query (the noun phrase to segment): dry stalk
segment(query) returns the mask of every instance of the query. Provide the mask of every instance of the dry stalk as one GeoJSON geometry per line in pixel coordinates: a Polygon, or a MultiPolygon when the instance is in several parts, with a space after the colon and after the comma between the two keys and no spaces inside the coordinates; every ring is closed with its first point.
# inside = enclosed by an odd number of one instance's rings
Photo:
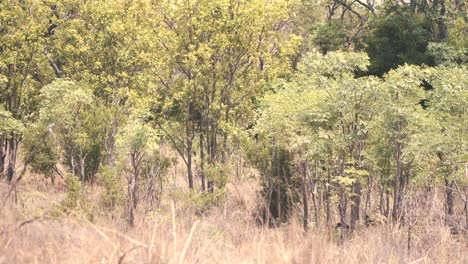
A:
{"type": "Polygon", "coordinates": [[[173,200],[171,204],[172,214],[172,218],[173,236],[173,244],[174,252],[176,252],[177,244],[176,226],[175,213],[175,205],[173,200]]]}
{"type": "Polygon", "coordinates": [[[190,243],[197,224],[197,220],[193,225],[191,229],[190,233],[187,240],[186,241],[181,255],[179,259],[178,264],[182,264],[185,257],[186,252],[190,243]]]}

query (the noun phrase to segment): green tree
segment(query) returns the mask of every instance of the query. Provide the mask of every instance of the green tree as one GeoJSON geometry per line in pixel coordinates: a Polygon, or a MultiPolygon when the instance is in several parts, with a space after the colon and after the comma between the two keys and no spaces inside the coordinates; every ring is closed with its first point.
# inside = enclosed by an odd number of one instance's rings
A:
{"type": "Polygon", "coordinates": [[[135,212],[142,201],[146,201],[146,209],[152,210],[155,200],[159,199],[162,192],[163,177],[170,165],[169,159],[163,156],[159,149],[161,139],[161,135],[160,131],[154,128],[149,124],[144,122],[143,116],[147,109],[140,107],[145,104],[137,104],[139,107],[133,109],[131,118],[134,122],[129,122],[121,131],[117,136],[117,142],[118,158],[117,169],[125,174],[127,181],[127,211],[129,224],[133,226],[135,219],[135,212]]]}
{"type": "MultiPolygon", "coordinates": [[[[299,66],[299,72],[293,82],[281,82],[277,92],[265,98],[265,106],[258,121],[258,130],[272,138],[273,142],[293,153],[296,170],[292,174],[301,175],[302,181],[303,202],[305,206],[304,215],[307,216],[307,190],[309,186],[310,177],[314,177],[313,182],[325,181],[327,185],[327,202],[326,217],[330,221],[331,201],[332,195],[338,195],[341,221],[344,226],[347,222],[348,200],[351,199],[351,222],[353,229],[360,218],[360,204],[362,185],[369,174],[364,153],[369,131],[370,123],[379,106],[376,102],[380,94],[379,90],[380,84],[379,80],[374,78],[354,78],[353,72],[357,70],[365,70],[368,64],[367,55],[356,53],[329,52],[325,57],[319,54],[309,54],[299,66]],[[319,177],[317,169],[319,163],[326,165],[327,179],[319,177]],[[306,175],[315,164],[315,175],[306,175]]],[[[267,180],[278,177],[273,173],[266,176],[267,180]]],[[[274,157],[271,161],[273,167],[278,166],[274,157]]],[[[315,207],[316,221],[318,221],[318,211],[315,207]]],[[[318,197],[312,196],[313,202],[318,197]]],[[[298,192],[292,188],[291,193],[298,192]]]]}
{"type": "MultiPolygon", "coordinates": [[[[37,111],[37,97],[39,89],[54,76],[45,55],[45,34],[47,30],[47,18],[50,13],[50,8],[41,2],[35,1],[19,1],[9,0],[0,2],[0,105],[14,119],[26,126],[31,121],[33,113],[37,111]]],[[[3,175],[6,155],[8,160],[7,179],[11,182],[14,177],[16,169],[17,150],[22,138],[22,133],[18,130],[11,130],[7,133],[0,134],[0,154],[1,160],[0,165],[0,175],[3,175]]]]}
{"type": "Polygon", "coordinates": [[[465,213],[466,211],[466,193],[464,198],[460,191],[467,186],[464,167],[468,160],[467,151],[468,133],[467,108],[468,110],[467,75],[465,67],[455,67],[447,68],[439,67],[441,68],[427,69],[425,72],[425,79],[431,84],[432,89],[428,91],[428,106],[427,110],[429,117],[432,122],[432,126],[425,128],[421,136],[425,146],[419,146],[422,155],[427,155],[434,160],[437,167],[437,180],[441,181],[445,187],[446,197],[445,195],[446,214],[449,218],[454,214],[455,198],[456,191],[465,199],[465,213]]]}
{"type": "Polygon", "coordinates": [[[156,37],[164,54],[156,74],[160,81],[159,96],[153,111],[156,122],[173,144],[183,159],[187,167],[187,176],[190,189],[195,188],[192,169],[194,148],[197,138],[200,153],[201,181],[202,190],[214,191],[213,181],[205,178],[203,174],[205,163],[210,166],[227,162],[229,129],[240,121],[240,117],[248,114],[255,96],[261,93],[264,81],[288,68],[288,55],[292,53],[292,48],[299,40],[293,37],[287,39],[280,34],[281,25],[288,19],[291,1],[274,1],[267,4],[263,1],[229,1],[221,0],[215,1],[179,2],[161,1],[159,15],[163,24],[156,37]]]}
{"type": "Polygon", "coordinates": [[[82,189],[84,191],[84,183],[87,179],[92,180],[99,167],[101,156],[102,154],[99,147],[102,144],[100,134],[96,135],[96,131],[100,132],[99,128],[101,121],[95,111],[93,101],[94,100],[91,89],[82,84],[80,84],[67,80],[59,79],[41,89],[41,101],[38,120],[28,128],[30,137],[25,146],[26,159],[31,160],[33,168],[48,175],[52,174],[52,169],[59,160],[64,162],[70,169],[73,174],[81,179],[82,189]],[[41,155],[37,156],[37,152],[41,152],[41,155]]]}
{"type": "Polygon", "coordinates": [[[61,1],[54,7],[54,15],[51,19],[54,29],[50,38],[49,53],[55,60],[63,76],[87,85],[92,91],[102,119],[102,139],[103,143],[100,147],[105,153],[104,163],[109,166],[114,166],[115,146],[115,139],[119,129],[125,125],[129,109],[127,102],[132,93],[141,94],[149,88],[149,76],[154,69],[158,55],[156,48],[157,41],[152,38],[154,27],[158,23],[154,21],[156,7],[146,0],[132,1],[105,1],[101,0],[83,1],[68,0],[70,1],[61,1]]]}
{"type": "Polygon", "coordinates": [[[424,14],[416,13],[412,12],[409,7],[398,5],[389,5],[377,21],[375,28],[367,39],[367,46],[366,50],[370,58],[371,65],[369,70],[371,74],[381,76],[388,71],[406,63],[418,65],[425,64],[427,65],[432,63],[429,57],[425,54],[428,44],[432,39],[431,23],[424,14]]]}

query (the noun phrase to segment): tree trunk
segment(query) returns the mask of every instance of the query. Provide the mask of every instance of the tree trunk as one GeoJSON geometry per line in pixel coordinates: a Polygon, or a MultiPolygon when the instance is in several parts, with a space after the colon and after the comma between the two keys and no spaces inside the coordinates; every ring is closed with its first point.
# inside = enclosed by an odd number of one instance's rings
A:
{"type": "Polygon", "coordinates": [[[468,200],[467,198],[464,202],[465,219],[466,229],[468,229],[468,200]]]}
{"type": "Polygon", "coordinates": [[[134,195],[132,188],[133,181],[133,177],[129,176],[127,176],[127,184],[128,198],[129,198],[127,206],[128,222],[128,223],[132,228],[134,225],[134,218],[135,220],[134,214],[134,210],[133,193],[134,195]]]}
{"type": "Polygon", "coordinates": [[[446,182],[445,183],[446,205],[445,203],[446,211],[446,215],[447,217],[451,217],[453,215],[454,199],[454,182],[453,180],[449,180],[447,176],[446,175],[444,181],[446,182]]]}
{"type": "Polygon", "coordinates": [[[8,158],[7,175],[7,179],[8,183],[11,183],[15,175],[16,171],[16,164],[17,148],[17,144],[16,137],[12,135],[12,136],[8,141],[8,158]]]}
{"type": "MultiPolygon", "coordinates": [[[[228,140],[228,135],[227,131],[223,131],[223,142],[222,157],[222,161],[221,159],[222,164],[225,164],[227,161],[228,140]]],[[[225,120],[226,124],[228,124],[230,115],[231,101],[229,96],[228,94],[228,98],[226,104],[225,120]]]]}
{"type": "Polygon", "coordinates": [[[136,209],[138,205],[139,199],[139,195],[140,175],[141,153],[133,153],[131,157],[132,161],[131,159],[133,170],[133,175],[134,181],[133,179],[134,184],[132,192],[132,196],[133,208],[136,209]]]}
{"type": "MultiPolygon", "coordinates": [[[[267,207],[268,222],[269,224],[273,223],[275,226],[276,222],[273,219],[277,217],[279,214],[280,209],[278,205],[274,204],[273,197],[273,193],[275,192],[274,188],[276,187],[275,184],[275,180],[277,168],[277,157],[276,138],[274,137],[273,136],[272,141],[271,168],[269,182],[269,188],[271,189],[270,198],[266,207],[267,207]],[[276,215],[275,213],[276,210],[276,215]]],[[[279,200],[279,198],[276,199],[279,200]]]]}
{"type": "Polygon", "coordinates": [[[304,213],[303,226],[305,232],[309,231],[308,230],[309,220],[309,215],[308,196],[308,192],[307,194],[308,188],[308,184],[306,168],[306,162],[302,162],[302,172],[303,176],[302,183],[303,203],[303,209],[304,213]]]}
{"type": "Polygon", "coordinates": [[[84,158],[83,153],[81,147],[80,148],[80,157],[79,155],[80,166],[81,184],[81,192],[82,196],[84,196],[85,186],[85,156],[84,158]]]}
{"type": "Polygon", "coordinates": [[[193,141],[192,143],[193,136],[192,138],[193,133],[191,129],[190,121],[188,119],[186,122],[186,143],[187,147],[186,151],[187,155],[187,164],[186,162],[187,168],[187,174],[189,186],[190,189],[193,189],[193,183],[192,164],[192,149],[193,141]]]}
{"type": "Polygon", "coordinates": [[[436,19],[439,31],[438,37],[438,41],[441,42],[446,42],[448,37],[446,24],[444,20],[445,19],[446,11],[445,0],[436,0],[434,4],[434,5],[439,6],[440,6],[440,10],[439,17],[436,19]]]}
{"type": "Polygon", "coordinates": [[[327,177],[326,196],[326,217],[327,225],[329,225],[331,220],[331,183],[332,185],[331,178],[331,155],[328,161],[327,177]]]}
{"type": "MultiPolygon", "coordinates": [[[[217,161],[217,125],[212,120],[211,129],[211,134],[209,143],[210,155],[210,165],[215,165],[217,161]]],[[[214,184],[213,179],[208,179],[207,184],[207,188],[209,193],[213,193],[214,191],[214,184]]]]}
{"type": "Polygon", "coordinates": [[[202,192],[204,192],[206,191],[205,180],[205,173],[204,166],[205,162],[204,147],[204,141],[203,134],[201,131],[199,136],[200,138],[200,168],[201,186],[202,192]]]}
{"type": "Polygon", "coordinates": [[[385,193],[386,195],[386,207],[384,213],[385,217],[389,218],[387,217],[389,217],[390,209],[390,191],[387,190],[385,193]]]}
{"type": "Polygon", "coordinates": [[[356,227],[359,222],[360,216],[360,212],[361,196],[362,188],[361,183],[358,181],[353,184],[352,188],[352,192],[353,196],[351,198],[352,203],[351,204],[351,215],[350,224],[351,230],[355,230],[356,227]]]}
{"type": "Polygon", "coordinates": [[[371,203],[371,196],[373,185],[373,180],[371,175],[369,175],[368,180],[367,191],[365,204],[364,213],[364,218],[367,215],[369,210],[372,210],[371,203]]]}
{"type": "Polygon", "coordinates": [[[117,132],[116,122],[114,119],[111,124],[112,127],[110,132],[108,133],[107,138],[105,143],[106,153],[106,165],[110,167],[114,167],[115,165],[114,156],[115,140],[115,136],[117,132]]]}
{"type": "Polygon", "coordinates": [[[318,192],[317,183],[320,182],[318,172],[318,163],[319,162],[315,161],[315,178],[313,182],[312,183],[312,193],[311,198],[312,196],[312,201],[314,208],[314,218],[315,224],[318,229],[319,225],[319,221],[320,203],[320,198],[319,201],[319,205],[317,205],[317,194],[318,192]]]}
{"type": "Polygon", "coordinates": [[[380,188],[379,197],[379,210],[380,214],[385,215],[384,210],[384,188],[385,188],[383,184],[380,188]]]}
{"type": "Polygon", "coordinates": [[[7,145],[6,141],[2,135],[0,138],[0,179],[4,177],[5,169],[5,163],[7,152],[7,145]]]}
{"type": "MultiPolygon", "coordinates": [[[[393,220],[398,221],[401,215],[401,209],[402,197],[401,189],[403,177],[403,167],[402,150],[402,146],[401,139],[402,141],[401,128],[402,124],[401,117],[399,113],[397,113],[397,128],[396,151],[396,165],[397,163],[396,173],[394,181],[394,195],[392,215],[393,220]]],[[[397,92],[396,98],[397,102],[399,99],[399,95],[397,92]]]]}
{"type": "Polygon", "coordinates": [[[347,210],[348,198],[343,189],[342,192],[340,196],[340,200],[338,204],[338,208],[340,216],[341,234],[341,238],[343,238],[347,236],[348,231],[348,227],[346,215],[347,210]]]}

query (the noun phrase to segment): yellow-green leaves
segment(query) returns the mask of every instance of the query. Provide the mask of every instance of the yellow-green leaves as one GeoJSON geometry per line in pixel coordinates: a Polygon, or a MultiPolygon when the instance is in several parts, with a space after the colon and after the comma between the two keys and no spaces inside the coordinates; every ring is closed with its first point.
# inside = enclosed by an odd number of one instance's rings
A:
{"type": "Polygon", "coordinates": [[[16,134],[20,134],[24,129],[24,125],[20,121],[13,118],[11,112],[5,110],[0,107],[0,136],[8,137],[11,133],[16,134]]]}

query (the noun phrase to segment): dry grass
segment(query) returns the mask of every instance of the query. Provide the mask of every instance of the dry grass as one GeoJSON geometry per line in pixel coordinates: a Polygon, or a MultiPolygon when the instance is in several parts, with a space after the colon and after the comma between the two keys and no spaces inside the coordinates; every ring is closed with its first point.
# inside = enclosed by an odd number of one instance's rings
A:
{"type": "MultiPolygon", "coordinates": [[[[300,216],[289,225],[274,229],[260,227],[255,224],[252,217],[255,206],[255,182],[243,180],[230,185],[227,205],[212,210],[204,216],[197,216],[191,208],[179,201],[175,201],[174,211],[171,207],[171,202],[164,203],[161,210],[144,215],[138,215],[136,226],[130,230],[117,210],[112,218],[107,215],[96,215],[92,222],[76,213],[54,219],[45,216],[52,206],[63,198],[63,186],[45,186],[40,182],[24,182],[19,193],[17,206],[10,202],[6,206],[0,205],[0,264],[7,263],[468,263],[467,237],[452,236],[447,228],[439,221],[430,221],[426,219],[435,219],[440,205],[436,205],[429,209],[424,208],[426,217],[415,223],[411,237],[411,250],[408,249],[408,228],[399,228],[388,225],[361,229],[354,235],[345,241],[340,241],[335,231],[326,231],[313,229],[308,233],[303,233],[300,222],[300,216]]],[[[7,187],[3,183],[0,188],[2,198],[7,187]]]]}

